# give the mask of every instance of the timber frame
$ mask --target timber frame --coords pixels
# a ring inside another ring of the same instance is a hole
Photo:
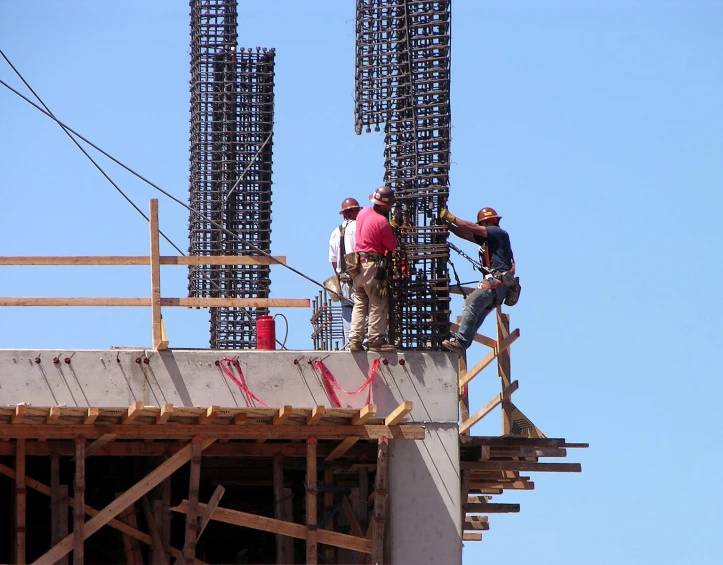
[[[512,403],[511,396],[519,387],[519,382],[511,378],[511,346],[520,336],[520,329],[510,330],[510,318],[499,305],[496,309],[497,339],[477,334],[473,340],[490,348],[490,352],[469,370],[466,357],[460,357],[458,362],[460,417],[460,468],[463,541],[482,541],[482,531],[489,529],[489,514],[520,512],[520,504],[490,502],[507,491],[534,490],[534,485],[529,476],[522,476],[519,472],[582,472],[580,463],[556,463],[540,462],[540,458],[566,458],[568,448],[588,448],[588,443],[569,443],[563,438],[547,438],[538,427]],[[469,387],[473,379],[496,362],[501,392],[470,416]],[[501,406],[502,424],[501,436],[471,436],[471,428],[497,408]],[[450,324],[451,332],[459,331],[459,319],[457,324]]]
[[[0,408],[0,456],[15,456],[15,468],[0,463],[0,474],[16,481],[14,562],[26,564],[26,488],[52,497],[53,545],[32,563],[67,563],[67,556],[72,550],[73,564],[83,564],[85,541],[105,525],[122,533],[128,563],[141,563],[143,558],[137,542],[151,546],[151,564],[202,563],[195,555],[196,543],[211,520],[273,533],[277,541],[277,563],[295,563],[289,537],[306,540],[305,563],[316,564],[320,554],[328,563],[339,547],[357,553],[357,563],[383,563],[387,500],[388,448],[390,440],[423,440],[425,435],[424,426],[404,421],[413,406],[405,401],[386,418],[375,418],[376,407],[370,404],[361,409],[309,408],[251,408],[148,406],[139,401],[125,408],[38,407],[22,405]],[[220,484],[206,503],[199,500],[199,483],[202,460],[206,457],[258,457],[273,460],[274,518],[243,512],[219,505],[225,489]],[[86,503],[86,460],[99,456],[114,457],[137,456],[165,457],[164,461],[100,510]],[[292,522],[279,504],[283,498],[283,458],[298,458],[306,468],[306,524]],[[340,469],[366,479],[369,469],[376,469],[375,489],[370,495],[361,479],[359,492],[364,499],[364,513],[354,512],[349,495],[333,484]],[[171,475],[190,462],[188,496],[171,508],[169,493],[152,498],[154,492],[161,492]],[[50,458],[51,486],[45,484],[26,474],[27,457],[44,456]],[[171,548],[168,525],[171,513],[186,515],[185,543],[179,548]],[[58,482],[58,459],[72,457],[76,473],[71,498]],[[73,507],[74,525],[70,534],[57,504]],[[351,533],[335,532],[334,517],[343,516]],[[140,529],[134,515],[137,510],[144,512],[148,532]]]

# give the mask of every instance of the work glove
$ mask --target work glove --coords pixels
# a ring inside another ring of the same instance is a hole
[[[394,216],[392,216],[389,221],[389,224],[392,229],[395,230],[399,227],[397,222]]]
[[[444,221],[451,223],[455,222],[457,218],[447,209],[449,208],[442,208],[439,213],[439,218]]]

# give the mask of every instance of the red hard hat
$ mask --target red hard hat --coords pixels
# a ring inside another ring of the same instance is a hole
[[[477,223],[482,222],[480,221],[491,219],[495,219],[499,220],[503,217],[499,215],[494,209],[490,207],[485,207],[480,209],[477,215]]]
[[[390,207],[394,205],[395,201],[395,197],[393,191],[390,187],[386,186],[378,187],[370,197],[370,202],[376,205],[386,206]]]
[[[342,202],[341,207],[340,214],[348,210],[359,209],[361,207],[356,199],[352,198],[347,198]]]

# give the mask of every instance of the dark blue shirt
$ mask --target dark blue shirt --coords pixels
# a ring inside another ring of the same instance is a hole
[[[489,257],[489,265],[480,249],[480,259],[482,264],[491,270],[504,272],[512,270],[513,260],[513,254],[508,233],[498,226],[486,226],[487,238],[483,238],[475,234],[474,236],[475,242],[482,246],[487,243],[487,254]]]

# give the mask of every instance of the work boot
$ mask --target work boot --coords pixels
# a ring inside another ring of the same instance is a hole
[[[466,354],[466,349],[455,339],[448,340],[443,340],[442,345],[448,350],[457,353],[460,357],[464,357]]]
[[[349,351],[354,352],[363,351],[363,349],[361,343],[357,342],[350,342],[349,345]]]

